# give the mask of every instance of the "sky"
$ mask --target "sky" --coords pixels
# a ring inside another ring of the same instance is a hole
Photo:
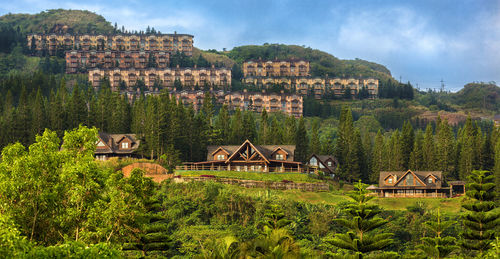
[[[341,59],[351,59],[358,58],[378,63],[387,67],[396,79],[411,83],[420,89],[439,89],[443,80],[446,90],[457,91],[469,82],[487,82],[494,81],[500,84],[500,0],[369,0],[333,0],[238,0],[203,0],[199,1],[177,0],[114,0],[110,1],[98,0],[72,1],[49,0],[0,0],[0,15],[11,13],[36,13],[49,9],[85,9],[102,15],[109,21],[130,30],[144,30],[148,25],[164,33],[171,33],[175,31],[194,35],[194,46],[203,49],[229,50],[240,45],[260,45],[266,43],[276,43],[300,45],[327,52]]]

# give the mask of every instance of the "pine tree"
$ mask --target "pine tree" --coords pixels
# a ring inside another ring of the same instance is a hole
[[[214,125],[217,136],[218,134],[217,141],[213,144],[226,144],[230,142],[229,140],[230,132],[230,119],[227,107],[227,105],[223,105],[219,111],[219,113],[216,118]]]
[[[266,109],[263,109],[262,113],[261,113],[259,130],[258,137],[258,143],[262,145],[271,143],[270,142],[270,137],[269,122],[268,115]],[[295,135],[295,130],[294,132],[294,137]]]
[[[36,95],[34,104],[32,106],[32,110],[31,112],[33,120],[32,121],[32,135],[34,136],[42,134],[46,126],[46,121],[45,102],[44,98],[42,96],[40,89],[38,89]]]
[[[411,153],[413,151],[413,147],[415,139],[415,136],[413,128],[410,122],[406,121],[403,126],[401,138],[401,147],[403,163],[403,168],[406,169],[404,170],[409,169],[409,165]]]
[[[251,141],[252,142],[256,141],[257,137],[257,133],[255,119],[252,112],[248,111],[245,111],[243,115],[243,129],[245,138]]]
[[[436,136],[437,160],[438,169],[442,171],[444,177],[448,177],[455,170],[454,166],[455,158],[455,141],[453,131],[445,118],[440,124]]]
[[[271,121],[271,124],[269,130],[269,141],[268,139],[269,144],[279,145],[283,143],[283,135],[282,128],[276,118],[277,117],[273,117]]]
[[[295,117],[291,116],[287,116],[285,120],[285,125],[283,137],[284,144],[289,145],[294,145],[295,143],[295,135],[297,124],[296,126],[296,121]]]
[[[458,167],[459,179],[465,180],[469,176],[472,171],[474,167],[474,149],[475,143],[474,129],[470,115],[466,121],[465,125],[461,130],[459,134],[460,136],[459,143],[460,149],[456,151],[459,152]]]
[[[426,228],[436,235],[433,237],[424,237],[420,240],[424,243],[418,247],[429,257],[438,259],[447,257],[451,253],[455,250],[459,248],[459,246],[455,245],[456,241],[456,238],[451,236],[443,236],[443,232],[445,231],[453,225],[457,223],[453,221],[442,221],[440,213],[438,208],[436,221],[428,221],[424,223]]]
[[[367,185],[359,182],[354,185],[354,190],[347,195],[354,200],[345,210],[346,218],[340,219],[335,219],[336,222],[348,229],[348,233],[337,233],[334,238],[328,242],[335,246],[353,252],[356,258],[362,258],[372,252],[381,250],[387,247],[393,242],[391,238],[393,234],[389,233],[373,233],[378,229],[389,222],[383,219],[378,216],[381,212],[380,208],[376,205],[369,204],[369,201],[375,197],[369,195],[369,191],[366,190]]]
[[[435,170],[436,168],[436,151],[433,133],[433,129],[431,124],[428,124],[426,128],[423,143],[422,154],[423,152],[424,166],[423,170]]]
[[[299,120],[299,121],[295,136],[296,149],[295,150],[295,161],[305,162],[307,159],[307,153],[309,142],[308,144],[307,132],[304,120],[302,116]]]
[[[470,199],[463,202],[462,207],[467,211],[463,217],[463,221],[464,227],[462,247],[468,250],[476,251],[481,255],[491,247],[491,243],[494,239],[500,224],[500,212],[495,201],[496,195],[495,190],[494,175],[490,172],[473,170],[468,178],[469,182],[466,186],[466,196]]]
[[[493,172],[494,172],[496,187],[497,199],[500,199],[500,137],[498,137],[496,142],[495,153],[495,164]]]
[[[320,154],[321,149],[321,145],[319,137],[319,122],[318,120],[314,120],[312,124],[311,137],[310,149],[311,149],[309,153],[312,154]]]
[[[486,134],[486,135],[482,144],[481,149],[481,170],[487,170],[489,171],[493,169],[494,165],[494,147],[491,140],[491,134]]]
[[[409,169],[414,170],[421,170],[425,167],[425,162],[423,156],[423,148],[424,136],[422,131],[418,129],[415,139],[414,147],[410,157],[410,164]]]
[[[387,146],[388,150],[387,155],[387,159],[389,168],[387,169],[397,171],[404,170],[403,165],[403,161],[401,145],[401,135],[398,130],[397,130],[392,133]]]
[[[245,130],[243,127],[243,117],[241,112],[239,108],[236,108],[235,112],[231,119],[231,138],[230,136],[231,143],[236,145],[240,144],[244,142],[246,138],[245,134]]]
[[[382,170],[384,167],[384,155],[383,157],[384,151],[383,153],[384,147],[384,140],[381,131],[379,130],[375,138],[375,141],[372,153],[370,181],[373,182],[378,182],[379,175]]]
[[[351,148],[353,147],[354,133],[353,120],[351,110],[347,107],[343,107],[341,112],[338,130],[338,137],[337,139],[335,155],[338,160],[340,167],[340,174],[343,176],[347,176],[351,174],[351,170],[354,165],[349,164],[350,160],[348,157],[352,152]],[[351,158],[352,161],[352,155]]]

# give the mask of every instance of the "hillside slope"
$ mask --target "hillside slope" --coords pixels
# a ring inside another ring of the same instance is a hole
[[[352,60],[341,60],[330,54],[319,50],[295,45],[273,44],[265,44],[261,46],[251,45],[236,47],[225,54],[239,64],[248,59],[271,59],[302,58],[311,62],[311,72],[312,76],[323,76],[327,74],[332,77],[374,77],[383,80],[387,80],[392,79],[390,71],[382,65],[360,59]]]
[[[473,109],[488,110],[493,111],[500,112],[500,87],[492,83],[470,83],[466,85],[459,91],[451,96],[453,102],[456,104],[465,108]]]
[[[89,11],[81,10],[52,9],[36,14],[8,14],[0,17],[0,24],[11,26],[15,28],[19,26],[22,32],[27,33],[34,32],[32,33],[52,32],[56,30],[62,29],[63,25],[68,25],[67,32],[94,33],[110,33],[114,31],[113,25],[102,16]]]

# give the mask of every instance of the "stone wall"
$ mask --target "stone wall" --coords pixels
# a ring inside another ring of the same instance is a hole
[[[284,182],[262,181],[223,178],[201,177],[184,177],[180,178],[173,178],[174,182],[181,183],[191,181],[214,181],[219,182],[225,184],[229,184],[236,185],[248,188],[265,188],[281,190],[290,190],[295,189],[314,192],[329,191],[329,187],[328,183],[306,183]]]

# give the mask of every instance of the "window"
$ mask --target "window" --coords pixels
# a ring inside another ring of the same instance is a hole
[[[314,157],[313,156],[310,160],[310,165],[313,166],[317,166],[317,159]]]
[[[129,147],[129,143],[128,142],[125,142],[121,143],[121,148],[124,149],[128,149]]]
[[[393,181],[392,177],[388,179],[388,183],[391,184],[393,183]]]
[[[333,166],[332,165],[332,162],[330,161],[327,162],[329,167]]]
[[[429,177],[428,179],[428,183],[433,183],[433,179]]]
[[[277,154],[276,156],[276,160],[284,160],[284,158],[283,154]]]
[[[106,145],[101,141],[99,141],[97,145],[99,147],[103,147]]]
[[[217,160],[224,160],[225,159],[225,155],[217,155]]]

